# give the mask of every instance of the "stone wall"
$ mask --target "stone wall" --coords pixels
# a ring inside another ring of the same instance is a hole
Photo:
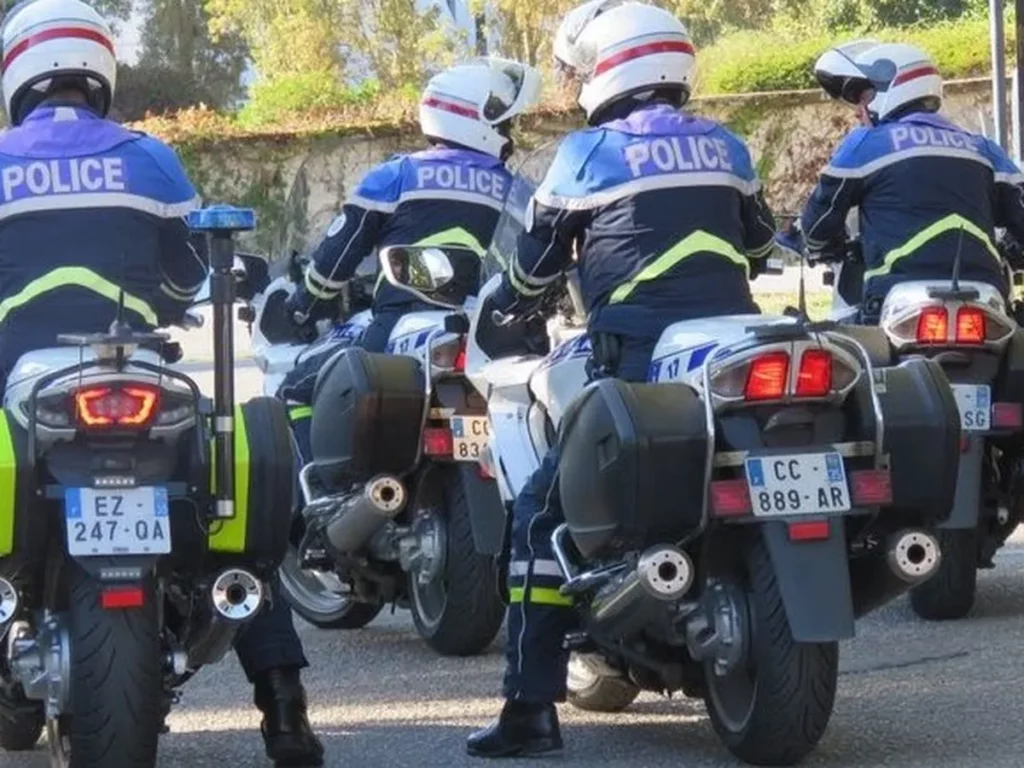
[[[181,151],[206,202],[229,202],[253,206],[260,212],[260,229],[248,245],[277,258],[292,248],[303,250],[316,240],[335,216],[345,198],[366,171],[393,153],[418,149],[423,142],[415,133],[393,130],[374,133],[349,131],[343,136],[324,135],[314,138],[272,137],[208,143]],[[851,111],[829,101],[816,90],[695,100],[691,109],[721,120],[748,140],[773,208],[780,213],[797,211],[833,148],[852,125]],[[946,114],[967,129],[981,131],[983,123],[990,123],[990,81],[974,80],[947,84]],[[578,125],[576,114],[554,114],[534,119],[520,141],[525,151],[535,152]],[[542,151],[530,165],[542,164],[551,151]]]

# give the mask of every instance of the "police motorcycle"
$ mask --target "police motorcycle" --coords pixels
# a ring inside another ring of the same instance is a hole
[[[436,653],[453,656],[477,654],[491,644],[503,623],[504,607],[496,582],[494,560],[500,549],[505,514],[496,485],[478,462],[489,428],[484,401],[465,380],[465,330],[446,327],[445,319],[453,309],[473,300],[479,281],[479,255],[448,282],[449,291],[430,300],[437,310],[408,313],[394,327],[385,354],[371,354],[353,346],[370,322],[374,274],[355,278],[343,289],[340,322],[323,324],[314,342],[283,337],[269,318],[279,315],[270,305],[285,301],[302,275],[301,262],[293,258],[289,273],[276,278],[254,305],[253,351],[264,375],[264,392],[275,392],[286,373],[309,357],[336,349],[318,373],[311,418],[312,462],[299,472],[304,505],[293,527],[291,546],[280,571],[283,595],[303,618],[324,629],[354,629],[367,625],[389,603],[410,608],[417,632]]]
[[[234,258],[233,233],[254,228],[253,211],[213,206],[190,215],[191,227],[210,236],[212,259],[210,287],[215,343],[215,393],[211,402],[189,377],[171,367],[181,353],[165,334],[134,331],[124,317],[125,296],[108,333],[58,336],[56,347],[27,353],[17,361],[7,381],[0,421],[0,641],[0,748],[10,751],[31,750],[45,728],[53,767],[130,768],[154,765],[164,720],[184,684],[203,666],[218,662],[268,598],[267,583],[283,557],[294,487],[292,443],[284,407],[271,397],[234,404],[231,311],[236,296],[248,296],[247,273],[266,269],[256,261]],[[203,316],[189,312],[185,327],[200,328]]]
[[[934,360],[942,366],[952,386],[960,415],[962,435],[956,499],[952,515],[936,531],[944,558],[934,577],[911,591],[911,604],[917,616],[928,620],[960,619],[969,612],[975,600],[978,570],[995,568],[994,556],[1024,518],[1021,492],[1024,488],[1024,332],[1019,328],[1024,308],[1019,300],[1008,304],[996,289],[986,284],[959,280],[959,259],[955,259],[949,280],[908,281],[892,288],[881,305],[879,327],[884,335],[875,349],[879,359],[890,363],[917,358]],[[833,287],[832,319],[844,323],[857,323],[865,269],[852,216],[846,241],[817,259],[827,266],[825,282]],[[1024,285],[1024,276],[1010,265],[1023,263],[1018,248],[1003,235],[998,242],[1009,286]]]
[[[955,403],[939,364],[921,359],[881,369],[859,341],[801,317],[754,315],[685,321],[667,328],[657,345],[646,385],[607,379],[586,384],[587,341],[581,330],[545,355],[514,348],[515,327],[526,319],[484,316],[476,309],[468,317],[467,376],[487,399],[492,432],[485,458],[510,503],[555,440],[561,445],[560,492],[566,520],[551,537],[558,565],[566,580],[561,593],[574,598],[582,629],[565,637],[587,679],[570,674],[570,701],[584,709],[617,711],[627,707],[641,690],[703,698],[719,737],[733,754],[754,765],[794,765],[821,739],[831,715],[837,686],[838,641],[853,636],[855,620],[929,577],[942,559],[931,527],[948,516],[954,496],[953,477],[935,477],[934,466],[956,467],[960,432]],[[383,253],[388,281],[434,296],[451,269],[422,249],[404,248]],[[511,256],[524,211],[507,210],[491,248],[490,278],[481,291],[478,309],[500,282],[500,266]],[[567,304],[555,290],[538,316]],[[452,247],[443,250],[453,264],[468,257]],[[534,182],[520,175],[527,192],[509,199],[528,199]]]

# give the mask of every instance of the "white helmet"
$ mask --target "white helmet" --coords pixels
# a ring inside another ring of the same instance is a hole
[[[48,96],[55,82],[71,80],[82,86],[90,106],[105,116],[111,106],[116,80],[116,59],[112,31],[102,17],[90,6],[79,0],[24,0],[9,12],[2,29],[2,60],[0,66],[6,111],[11,122],[17,125]]]
[[[671,89],[679,93],[682,104],[688,100],[690,93],[690,76],[694,63],[695,51],[685,26],[672,14],[660,8],[631,0],[592,0],[567,14],[555,37],[554,52],[558,65],[582,81],[578,101],[591,124],[600,111],[618,100],[656,89]]]
[[[873,40],[859,40],[830,50],[820,57],[815,66],[815,75],[822,88],[833,98],[857,105],[866,91],[873,90],[875,94],[867,106],[871,119],[877,123],[895,115],[910,106],[929,112],[938,111],[942,104],[943,81],[935,64],[924,51],[910,45],[898,43],[883,43]]]
[[[495,156],[503,160],[511,154],[512,142],[509,133],[512,120],[535,104],[540,97],[541,83],[539,74],[529,66],[510,60],[490,57],[477,59],[454,66],[435,76],[429,81],[420,100],[419,116],[422,133],[429,138],[454,144]]]

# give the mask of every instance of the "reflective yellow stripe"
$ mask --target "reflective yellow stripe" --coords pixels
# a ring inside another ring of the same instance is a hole
[[[962,229],[966,234],[970,234],[982,242],[997,261],[1001,259],[999,252],[987,234],[975,224],[958,214],[951,214],[936,222],[910,239],[906,244],[887,253],[882,265],[878,267],[865,272],[864,280],[877,276],[888,274],[898,260],[909,255],[937,237],[948,232]]]
[[[618,288],[611,294],[610,303],[619,303],[626,300],[641,283],[656,279],[685,259],[697,253],[708,252],[724,256],[743,268],[749,275],[749,262],[731,243],[704,231],[698,230],[679,242],[668,251],[656,259],[631,280]]]
[[[0,418],[0,474],[0,521],[0,556],[8,555],[13,551],[15,519],[15,507],[17,487],[17,458],[15,453],[9,418],[5,411]]]
[[[453,245],[466,247],[472,249],[481,257],[485,254],[485,250],[478,240],[466,230],[460,227],[456,227],[422,239],[413,245],[421,247]]]
[[[234,447],[235,479],[234,518],[211,522],[208,540],[209,549],[220,552],[243,553],[246,549],[250,472],[249,448],[246,428],[241,406],[236,406],[234,422]],[[211,488],[216,493],[215,452],[211,454]]]
[[[326,289],[322,288],[315,283],[310,270],[306,270],[304,281],[307,291],[317,299],[328,300],[332,300],[338,295],[339,291],[328,292]]]
[[[288,409],[288,416],[291,421],[297,421],[302,419],[311,417],[312,413],[312,406],[296,406]]]
[[[19,292],[0,303],[0,324],[4,321],[10,312],[23,306],[47,292],[64,287],[78,287],[85,288],[101,295],[115,303],[119,301],[121,290],[118,286],[85,267],[62,267],[51,271],[45,275],[32,281]],[[150,325],[154,327],[158,325],[157,314],[150,305],[135,296],[124,293],[124,304],[126,308],[138,314]]]
[[[508,276],[513,287],[516,292],[526,297],[530,298],[542,295],[545,291],[546,287],[534,288],[526,284],[518,275],[519,270],[517,265],[514,257],[507,271]]]
[[[556,606],[573,606],[573,598],[562,595],[556,588],[531,587],[529,593],[529,598],[528,602],[532,604]],[[524,603],[524,588],[520,587],[514,587],[509,589],[510,603]]]

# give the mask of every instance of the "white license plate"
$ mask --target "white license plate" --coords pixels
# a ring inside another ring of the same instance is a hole
[[[490,437],[490,425],[488,417],[462,416],[453,416],[450,421],[453,444],[453,456],[455,460],[472,462],[479,460],[484,449],[488,446]]]
[[[951,386],[960,414],[962,431],[986,431],[990,429],[991,421],[991,387],[986,385],[975,385],[953,384]]]
[[[120,490],[103,490],[87,488],[70,488],[65,490],[65,511],[68,551],[71,556],[163,554],[171,552],[171,533],[169,521],[167,488],[159,487],[144,487]]]
[[[850,511],[851,504],[845,470],[841,456],[835,452],[827,453],[771,456],[746,459],[746,472],[753,512],[757,516],[785,516]]]

